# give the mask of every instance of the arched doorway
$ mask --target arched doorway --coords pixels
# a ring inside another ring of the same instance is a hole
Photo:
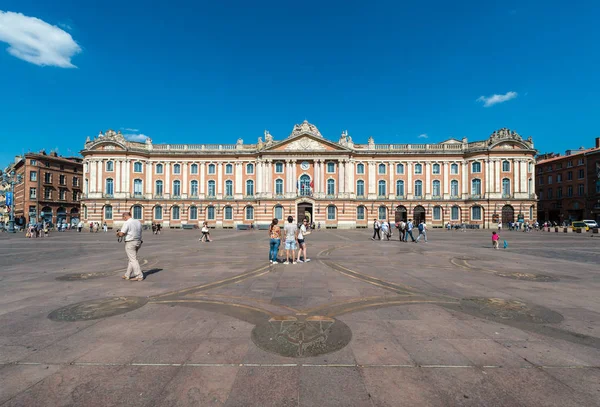
[[[52,212],[52,208],[45,206],[47,207],[43,207],[41,213],[40,212],[40,217],[43,222],[52,223],[53,216]]]
[[[299,194],[302,196],[312,196],[311,180],[309,175],[305,174],[304,173],[301,177],[300,175],[299,184]]]
[[[419,205],[414,208],[413,215],[414,213],[413,220],[414,225],[418,225],[421,221],[425,221],[425,210],[423,206]]]
[[[398,205],[395,210],[395,221],[396,223],[402,221],[407,222],[407,211],[406,207],[402,205]]]
[[[72,208],[70,212],[70,222],[72,226],[74,226],[78,224],[80,219],[79,216],[79,209],[77,208]]]
[[[296,221],[299,222],[306,218],[310,221],[308,222],[311,223],[314,221],[313,214],[313,205],[311,202],[305,201],[300,201],[297,205],[297,217]]]
[[[510,205],[504,205],[502,209],[502,223],[506,225],[507,224],[511,222],[514,222],[514,208]]]

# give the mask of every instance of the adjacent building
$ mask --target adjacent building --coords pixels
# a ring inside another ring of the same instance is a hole
[[[576,150],[567,150],[564,155],[552,153],[542,155],[537,158],[535,189],[539,200],[538,207],[538,220],[543,221],[552,221],[560,224],[577,220],[590,219],[600,221],[600,138],[595,138],[595,147],[587,149],[583,148]]]
[[[14,164],[9,167],[6,171],[14,171],[22,176],[22,182],[15,186],[14,202],[15,206],[15,221],[20,225],[36,221],[45,221],[54,224],[69,223],[74,224],[79,222],[80,216],[80,201],[83,184],[83,166],[81,158],[72,158],[62,157],[55,153],[47,154],[43,151],[39,153],[28,153],[21,157],[17,157]]]
[[[376,144],[372,137],[364,144],[355,143],[346,131],[337,142],[325,139],[315,125],[305,122],[294,126],[288,137],[276,141],[268,131],[254,144],[246,144],[239,138],[236,144],[155,144],[149,139],[144,143],[128,141],[119,133],[110,130],[86,141],[82,154],[84,158],[84,194],[82,200],[83,220],[114,224],[121,223],[120,212],[129,211],[144,224],[157,223],[174,227],[206,221],[217,227],[270,223],[273,218],[283,219],[292,214],[296,219],[306,217],[326,228],[369,227],[374,219],[394,221],[404,219],[426,220],[431,226],[440,227],[447,222],[487,227],[500,221],[533,220],[537,214],[533,180],[536,151],[531,138],[524,139],[514,131],[502,129],[479,141],[451,139],[437,144]]]

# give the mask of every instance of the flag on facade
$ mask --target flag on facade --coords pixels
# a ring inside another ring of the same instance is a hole
[[[310,184],[311,190],[314,186],[314,181],[311,180]]]

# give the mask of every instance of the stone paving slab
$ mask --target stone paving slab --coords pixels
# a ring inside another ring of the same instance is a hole
[[[120,280],[127,259],[113,235],[70,232],[52,234],[49,239],[25,239],[21,234],[0,237],[0,406],[455,406],[600,406],[600,399],[600,238],[591,235],[503,232],[501,238],[509,241],[509,250],[492,250],[489,231],[452,232],[432,230],[427,244],[370,240],[370,231],[319,231],[308,236],[310,264],[268,265],[268,236],[260,231],[215,231],[213,243],[198,243],[198,232],[169,230],[159,236],[146,235],[140,253],[147,276],[143,283]],[[47,318],[52,312],[59,320]]]

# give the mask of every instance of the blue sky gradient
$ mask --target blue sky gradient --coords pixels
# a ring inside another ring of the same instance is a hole
[[[294,124],[306,119],[317,126],[325,137],[336,141],[342,131],[347,129],[355,142],[363,143],[372,135],[377,143],[439,142],[449,138],[485,139],[493,130],[507,126],[525,137],[532,136],[540,153],[593,145],[594,137],[600,136],[598,122],[600,82],[598,77],[600,32],[595,26],[600,16],[600,2],[516,1],[493,2],[471,1],[454,2],[320,1],[290,2],[263,1],[197,2],[174,0],[156,5],[148,1],[4,0],[0,9],[34,17],[64,29],[82,49],[70,59],[76,68],[42,66],[19,59],[5,51],[10,45],[0,41],[0,75],[2,82],[0,104],[0,167],[24,151],[57,148],[63,156],[77,153],[87,138],[107,129],[136,129],[159,143],[234,143],[240,137],[253,144],[266,128],[277,139],[286,138]],[[487,107],[478,98],[517,92],[516,98]]]

